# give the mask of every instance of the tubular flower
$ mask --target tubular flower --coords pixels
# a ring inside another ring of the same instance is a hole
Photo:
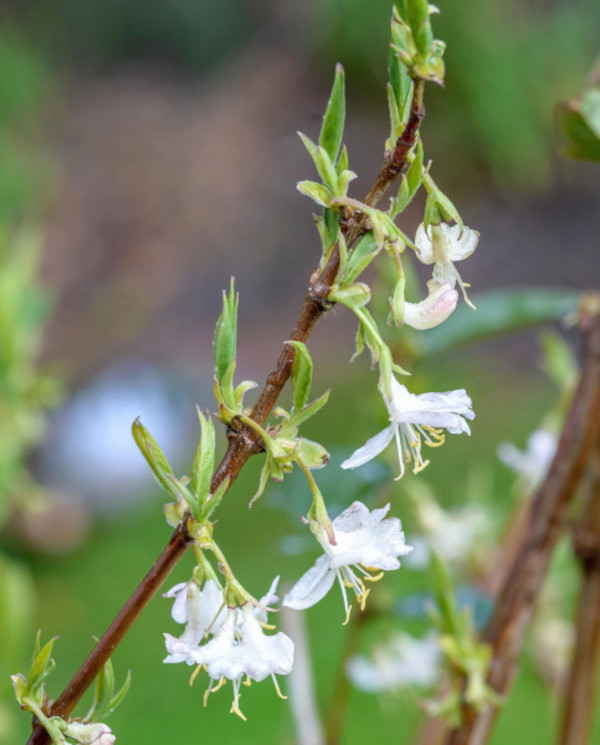
[[[429,462],[423,460],[421,452],[421,439],[430,447],[442,445],[445,439],[442,429],[446,429],[450,434],[470,433],[470,427],[465,419],[473,419],[475,415],[472,409],[472,402],[464,389],[438,393],[412,394],[392,376],[391,383],[392,396],[391,400],[383,393],[383,398],[389,413],[390,425],[369,440],[340,465],[345,469],[356,468],[371,460],[382,452],[395,437],[400,468],[398,479],[404,475],[406,462],[414,461],[413,472],[417,473],[425,468]]]
[[[179,583],[162,596],[169,598],[174,597],[175,601],[172,609],[172,617],[178,623],[187,625],[181,637],[176,638],[165,632],[166,647],[169,654],[163,662],[170,663],[188,662],[193,665],[193,658],[192,653],[206,635],[217,632],[225,619],[225,602],[222,590],[213,579],[207,580],[201,590],[193,579],[185,583]]]
[[[382,571],[373,574],[374,570],[393,570],[401,567],[397,557],[407,555],[413,549],[406,544],[400,520],[395,517],[384,519],[391,505],[371,511],[358,500],[332,521],[334,542],[329,540],[325,530],[318,525],[313,525],[313,532],[325,552],[307,572],[297,582],[283,600],[283,605],[295,609],[305,609],[315,604],[325,596],[337,578],[342,592],[347,622],[351,609],[348,603],[346,588],[353,590],[363,610],[369,591],[363,582],[379,580],[383,575]]]
[[[458,300],[458,293],[448,281],[441,285],[432,280],[428,284],[428,297],[417,303],[404,302],[403,321],[406,325],[418,330],[424,330],[432,328],[441,324],[452,314],[456,307]]]
[[[176,598],[171,613],[175,621],[187,625],[180,639],[164,633],[168,655],[163,662],[170,663],[185,662],[190,665],[199,665],[192,677],[192,681],[201,667],[205,667],[210,677],[210,684],[205,696],[205,705],[209,693],[223,685],[227,679],[233,680],[234,698],[231,711],[244,718],[239,706],[240,688],[244,675],[249,680],[259,681],[270,675],[280,696],[275,674],[288,674],[292,669],[294,646],[292,640],[281,632],[271,636],[264,635],[261,625],[267,623],[267,609],[247,603],[242,607],[226,607],[224,593],[215,581],[208,579],[201,590],[194,580],[176,585],[164,596]],[[266,595],[259,600],[260,606],[267,606],[277,601],[276,589],[280,577],[276,577]],[[208,636],[212,637],[208,642],[201,644]]]
[[[463,282],[453,262],[465,259],[473,253],[477,246],[480,237],[478,232],[464,226],[462,232],[459,225],[451,226],[445,223],[437,225],[430,225],[427,231],[423,223],[418,227],[415,238],[418,259],[425,264],[434,264],[433,273],[433,280],[440,285],[448,283],[453,287],[458,283],[468,305],[474,307],[469,300],[465,288],[469,286]]]
[[[261,681],[270,675],[273,681],[278,694],[282,696],[275,675],[280,674],[288,674],[293,667],[294,645],[291,639],[282,632],[269,636],[264,634],[261,623],[248,602],[243,608],[228,609],[225,620],[219,630],[209,642],[197,648],[193,653],[193,661],[206,669],[210,678],[210,683],[205,695],[205,706],[209,693],[223,686],[227,678],[232,681],[234,695],[231,712],[245,719],[239,707],[240,687],[243,679]]]

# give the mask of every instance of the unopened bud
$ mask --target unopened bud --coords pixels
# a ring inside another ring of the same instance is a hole
[[[444,322],[452,313],[455,309],[458,301],[458,292],[448,283],[440,285],[430,281],[428,297],[418,303],[405,302],[403,319],[404,323],[418,330],[430,329]]]

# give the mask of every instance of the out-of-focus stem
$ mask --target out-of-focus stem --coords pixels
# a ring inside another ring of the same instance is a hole
[[[484,638],[492,647],[492,659],[487,683],[502,696],[508,692],[517,667],[517,660],[536,600],[542,587],[556,542],[564,527],[566,511],[579,485],[599,429],[600,415],[600,297],[594,293],[582,297],[580,313],[580,325],[584,342],[582,375],[563,429],[556,454],[548,473],[533,502],[531,516],[519,551],[503,584]],[[465,703],[462,712],[462,724],[450,732],[445,740],[446,745],[483,745],[488,741],[497,713],[497,708],[492,706],[479,713]]]
[[[346,664],[350,657],[357,652],[368,615],[368,611],[364,611],[351,616],[348,626],[344,646],[339,661],[332,693],[327,710],[324,717],[325,745],[339,745],[343,734],[343,728],[346,717],[348,702],[351,691],[351,686],[346,673]]]
[[[151,598],[171,569],[183,553],[189,542],[186,531],[186,518],[174,533],[169,543],[150,572],[125,605],[66,689],[50,708],[50,715],[67,716],[90,685],[143,608]],[[398,139],[392,155],[387,154],[382,168],[373,186],[363,201],[367,206],[375,206],[395,179],[407,165],[409,152],[416,143],[420,124],[424,115],[423,100],[424,81],[416,81],[411,111],[406,127]],[[313,273],[300,315],[289,340],[306,342],[318,320],[332,305],[327,298],[337,277],[340,261],[339,247],[336,246],[324,268]],[[262,451],[260,435],[250,427],[240,422],[238,426],[228,431],[228,448],[212,479],[211,493],[215,492],[225,479],[229,478],[229,488],[249,458]],[[291,374],[295,353],[295,348],[286,343],[273,371],[268,375],[265,385],[250,415],[255,422],[263,426]],[[366,215],[360,214],[339,222],[349,250],[366,229]],[[26,745],[47,745],[49,737],[39,722],[34,719],[34,730]],[[154,572],[158,569],[161,576],[160,581],[154,581]],[[166,571],[162,573],[163,563]]]
[[[568,679],[562,725],[558,741],[560,745],[591,745],[594,720],[594,715],[597,711],[598,673],[598,664],[600,653],[600,437],[597,438],[595,455],[590,464],[589,488],[581,516],[574,530],[573,539],[574,549],[582,570],[582,580],[576,616],[575,631],[575,648]]]

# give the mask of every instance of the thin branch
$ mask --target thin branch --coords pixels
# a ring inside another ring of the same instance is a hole
[[[171,569],[184,552],[189,540],[185,534],[185,525],[180,525],[155,565],[125,605],[64,692],[49,708],[48,715],[68,716],[100,671],[138,615],[157,590]],[[424,81],[416,80],[411,111],[407,124],[392,154],[386,154],[383,166],[373,186],[363,201],[370,206],[375,206],[383,196],[387,189],[407,165],[409,152],[417,141],[420,123],[424,115],[423,102]],[[323,270],[313,272],[301,312],[290,338],[291,340],[305,342],[319,319],[332,305],[327,299],[338,273],[340,260],[339,248],[336,246]],[[212,479],[211,486],[212,494],[228,477],[230,487],[249,458],[262,450],[259,435],[250,427],[241,423],[228,431],[228,448]],[[268,376],[264,387],[250,416],[260,425],[264,424],[290,375],[296,350],[290,345],[285,345],[275,368]],[[349,249],[367,229],[365,215],[359,214],[339,221]],[[49,737],[38,721],[34,719],[34,731],[26,745],[47,745]],[[174,545],[179,547],[170,564],[164,557],[170,554]],[[160,580],[153,578],[156,567],[160,568]]]
[[[580,315],[580,326],[584,338],[583,369],[581,378],[561,436],[557,451],[546,478],[535,498],[523,543],[503,584],[484,638],[490,645],[493,653],[488,682],[499,694],[507,694],[516,671],[519,652],[557,540],[564,527],[566,511],[579,485],[599,429],[600,415],[600,296],[591,294],[583,297]],[[491,732],[498,709],[491,706],[479,713],[465,703],[463,707],[463,724],[451,731],[445,741],[447,745],[485,745]]]
[[[582,581],[576,616],[574,655],[569,673],[561,730],[558,742],[562,745],[591,745],[594,717],[597,711],[598,661],[600,654],[600,436],[596,443],[596,452],[590,466],[589,492],[573,536],[574,551],[579,561],[582,573]]]

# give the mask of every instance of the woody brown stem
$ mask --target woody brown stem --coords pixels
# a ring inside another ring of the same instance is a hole
[[[492,658],[487,683],[502,696],[508,692],[517,668],[518,656],[558,538],[564,528],[566,511],[578,488],[599,429],[600,417],[600,296],[591,294],[583,297],[580,319],[584,342],[582,375],[562,433],[556,454],[548,473],[533,502],[531,516],[520,548],[501,588],[484,640],[492,647]],[[486,745],[497,714],[497,707],[491,706],[479,713],[465,702],[462,709],[462,724],[450,732],[445,740],[446,745]]]
[[[562,745],[591,745],[594,715],[597,711],[598,663],[600,652],[600,437],[598,437],[593,460],[590,464],[589,486],[581,516],[573,533],[573,546],[581,568],[582,579],[575,624],[575,648],[568,678],[562,724],[558,742]]]
[[[83,694],[91,684],[146,604],[158,589],[189,543],[184,522],[174,532],[169,543],[150,572],[135,591],[62,694],[48,709],[48,715],[68,717]],[[423,103],[423,81],[418,80],[415,84],[410,117],[391,157],[387,156],[375,183],[363,201],[369,206],[375,206],[391,184],[407,165],[409,152],[417,141],[419,126],[424,114]],[[331,306],[327,298],[337,277],[340,261],[339,249],[336,245],[323,269],[313,273],[300,315],[289,340],[306,342],[318,320]],[[229,445],[212,479],[211,494],[228,478],[230,487],[249,458],[260,450],[260,435],[248,425],[241,425],[239,429],[229,433]],[[296,350],[286,343],[273,371],[269,375],[250,416],[259,426],[264,424],[290,375]],[[366,217],[360,214],[348,220],[339,220],[349,250],[366,229]],[[33,732],[26,745],[47,745],[50,737],[34,717]]]

